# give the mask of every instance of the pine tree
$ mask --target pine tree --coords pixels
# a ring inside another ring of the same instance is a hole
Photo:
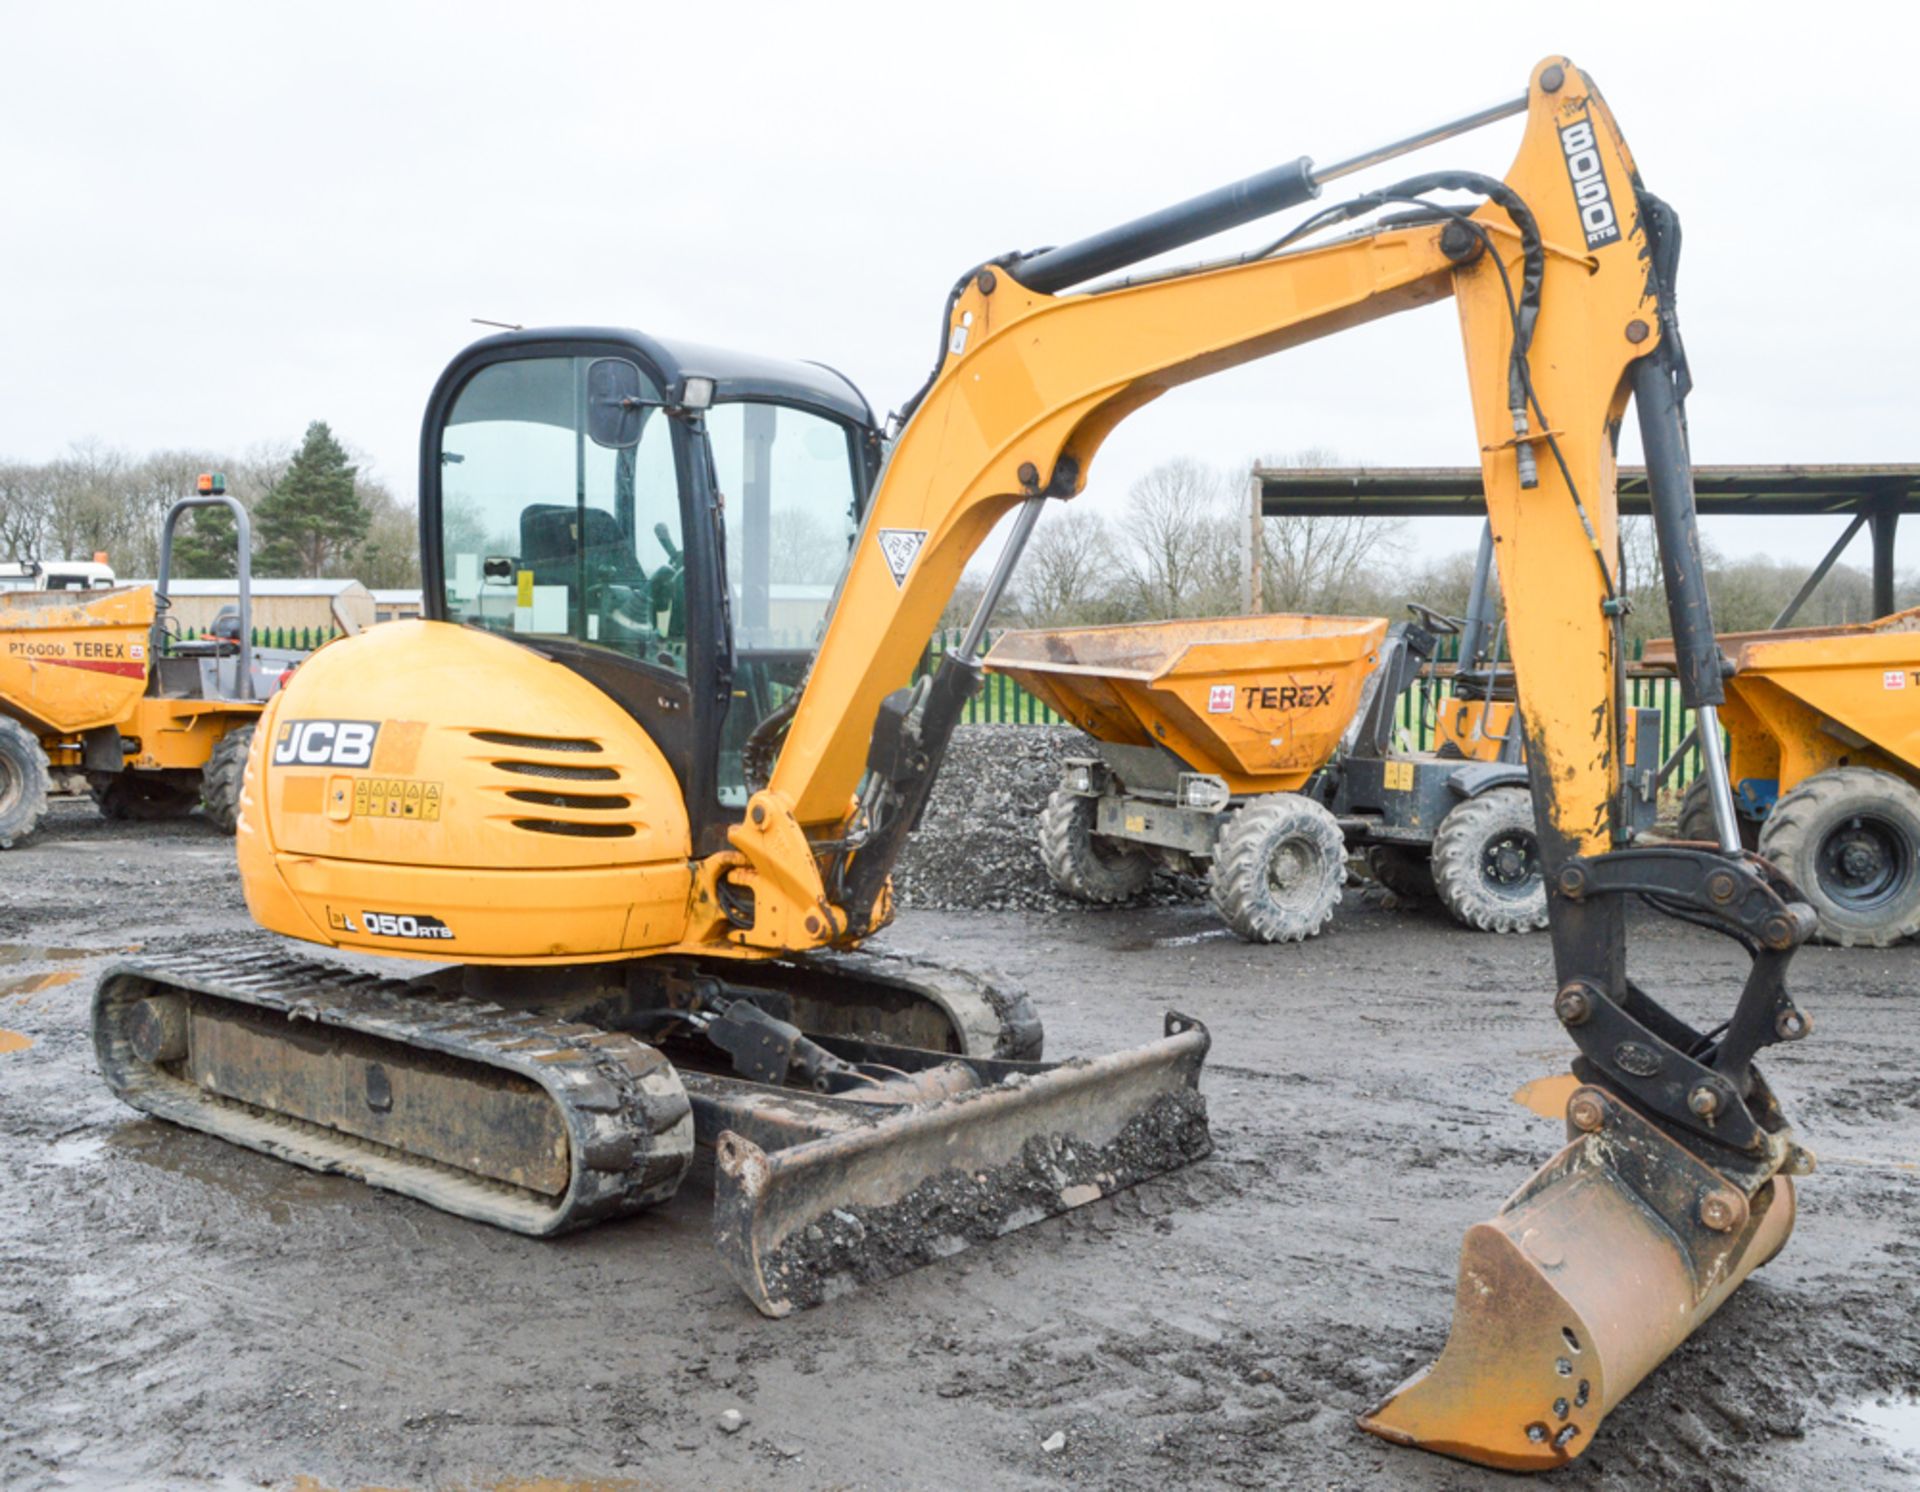
[[[303,443],[282,477],[258,504],[254,514],[260,537],[260,569],[264,576],[325,577],[330,565],[342,558],[366,535],[370,515],[356,488],[356,468],[325,422],[316,421],[309,425]]]
[[[194,510],[176,528],[172,554],[172,575],[181,579],[228,578],[236,574],[238,557],[236,525],[232,516],[224,507]]]

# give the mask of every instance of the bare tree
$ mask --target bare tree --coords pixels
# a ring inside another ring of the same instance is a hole
[[[1217,472],[1190,458],[1179,458],[1154,468],[1129,489],[1127,510],[1119,526],[1128,544],[1119,562],[1131,614],[1149,618],[1199,616],[1233,610],[1238,571],[1237,525],[1226,509],[1224,483]]]
[[[20,463],[0,463],[0,550],[8,561],[21,561],[42,558],[50,514],[50,496],[43,468]]]
[[[1402,557],[1405,531],[1404,520],[1356,516],[1285,515],[1265,518],[1262,524],[1262,605],[1271,610],[1342,614],[1361,609],[1380,592],[1384,572],[1389,577]],[[1284,456],[1265,458],[1257,464],[1266,468],[1307,469],[1340,465],[1339,454],[1326,447],[1306,447]]]
[[[1111,595],[1116,567],[1113,542],[1103,519],[1089,507],[1070,504],[1046,512],[1024,554],[1018,574],[1020,614],[1029,625],[1051,627],[1083,624],[1106,619],[1113,608]]]

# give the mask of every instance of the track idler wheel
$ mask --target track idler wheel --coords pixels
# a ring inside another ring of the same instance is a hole
[[[1470,1228],[1463,1243],[1453,1326],[1439,1361],[1407,1381],[1358,1421],[1363,1428],[1393,1442],[1504,1470],[1546,1470],[1569,1462],[1586,1448],[1606,1414],[1785,1243],[1795,1217],[1792,1184],[1784,1175],[1769,1176],[1750,1196],[1597,1085],[1576,1088],[1567,1107],[1572,1143],[1530,1179],[1490,1221]]]

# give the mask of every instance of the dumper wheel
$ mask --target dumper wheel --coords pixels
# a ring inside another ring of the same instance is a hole
[[[1456,920],[1469,928],[1498,933],[1528,932],[1548,926],[1546,889],[1538,848],[1536,822],[1530,793],[1522,787],[1496,788],[1457,805],[1442,820],[1434,841],[1431,864],[1437,897]]]
[[[1429,855],[1406,846],[1377,844],[1366,849],[1367,866],[1374,880],[1396,897],[1405,901],[1432,900],[1436,893]]]
[[[207,819],[227,834],[236,833],[240,808],[240,793],[246,764],[255,726],[248,724],[229,731],[214,747],[202,775],[201,804]]]
[[[0,715],[0,851],[23,843],[33,834],[46,809],[50,778],[49,762],[36,736],[17,721]]]
[[[1209,888],[1212,901],[1230,927],[1241,937],[1254,943],[1297,942],[1318,934],[1330,920],[1341,896],[1347,873],[1345,838],[1333,814],[1313,800],[1284,792],[1256,800],[1225,821],[1217,834]]]
[[[1676,837],[1682,840],[1716,843],[1718,838],[1709,797],[1709,781],[1703,774],[1690,785],[1683,799],[1676,826]],[[1758,849],[1761,824],[1737,814],[1739,833],[1743,847],[1750,850]]]
[[[88,779],[90,793],[102,817],[114,821],[157,821],[181,818],[191,813],[199,801],[199,790],[145,772],[124,771],[116,773],[90,773]]]
[[[1817,773],[1780,797],[1761,829],[1759,849],[1792,879],[1818,915],[1817,939],[1841,946],[1887,947],[1920,932],[1920,790],[1892,774],[1866,767],[1840,767]]]
[[[1057,788],[1050,796],[1041,814],[1038,840],[1041,859],[1054,884],[1075,898],[1091,903],[1108,904],[1127,901],[1144,891],[1154,872],[1154,861],[1138,846],[1093,833],[1098,800]]]

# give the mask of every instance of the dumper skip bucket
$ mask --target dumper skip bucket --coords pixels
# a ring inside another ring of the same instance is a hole
[[[1586,1449],[1603,1417],[1787,1240],[1795,1214],[1791,1181],[1771,1175],[1750,1196],[1595,1084],[1574,1090],[1567,1110],[1571,1142],[1508,1200],[1492,1220],[1469,1229],[1462,1248],[1454,1320],[1441,1357],[1360,1418],[1361,1427],[1391,1441],[1506,1470],[1544,1470],[1565,1464]]]

